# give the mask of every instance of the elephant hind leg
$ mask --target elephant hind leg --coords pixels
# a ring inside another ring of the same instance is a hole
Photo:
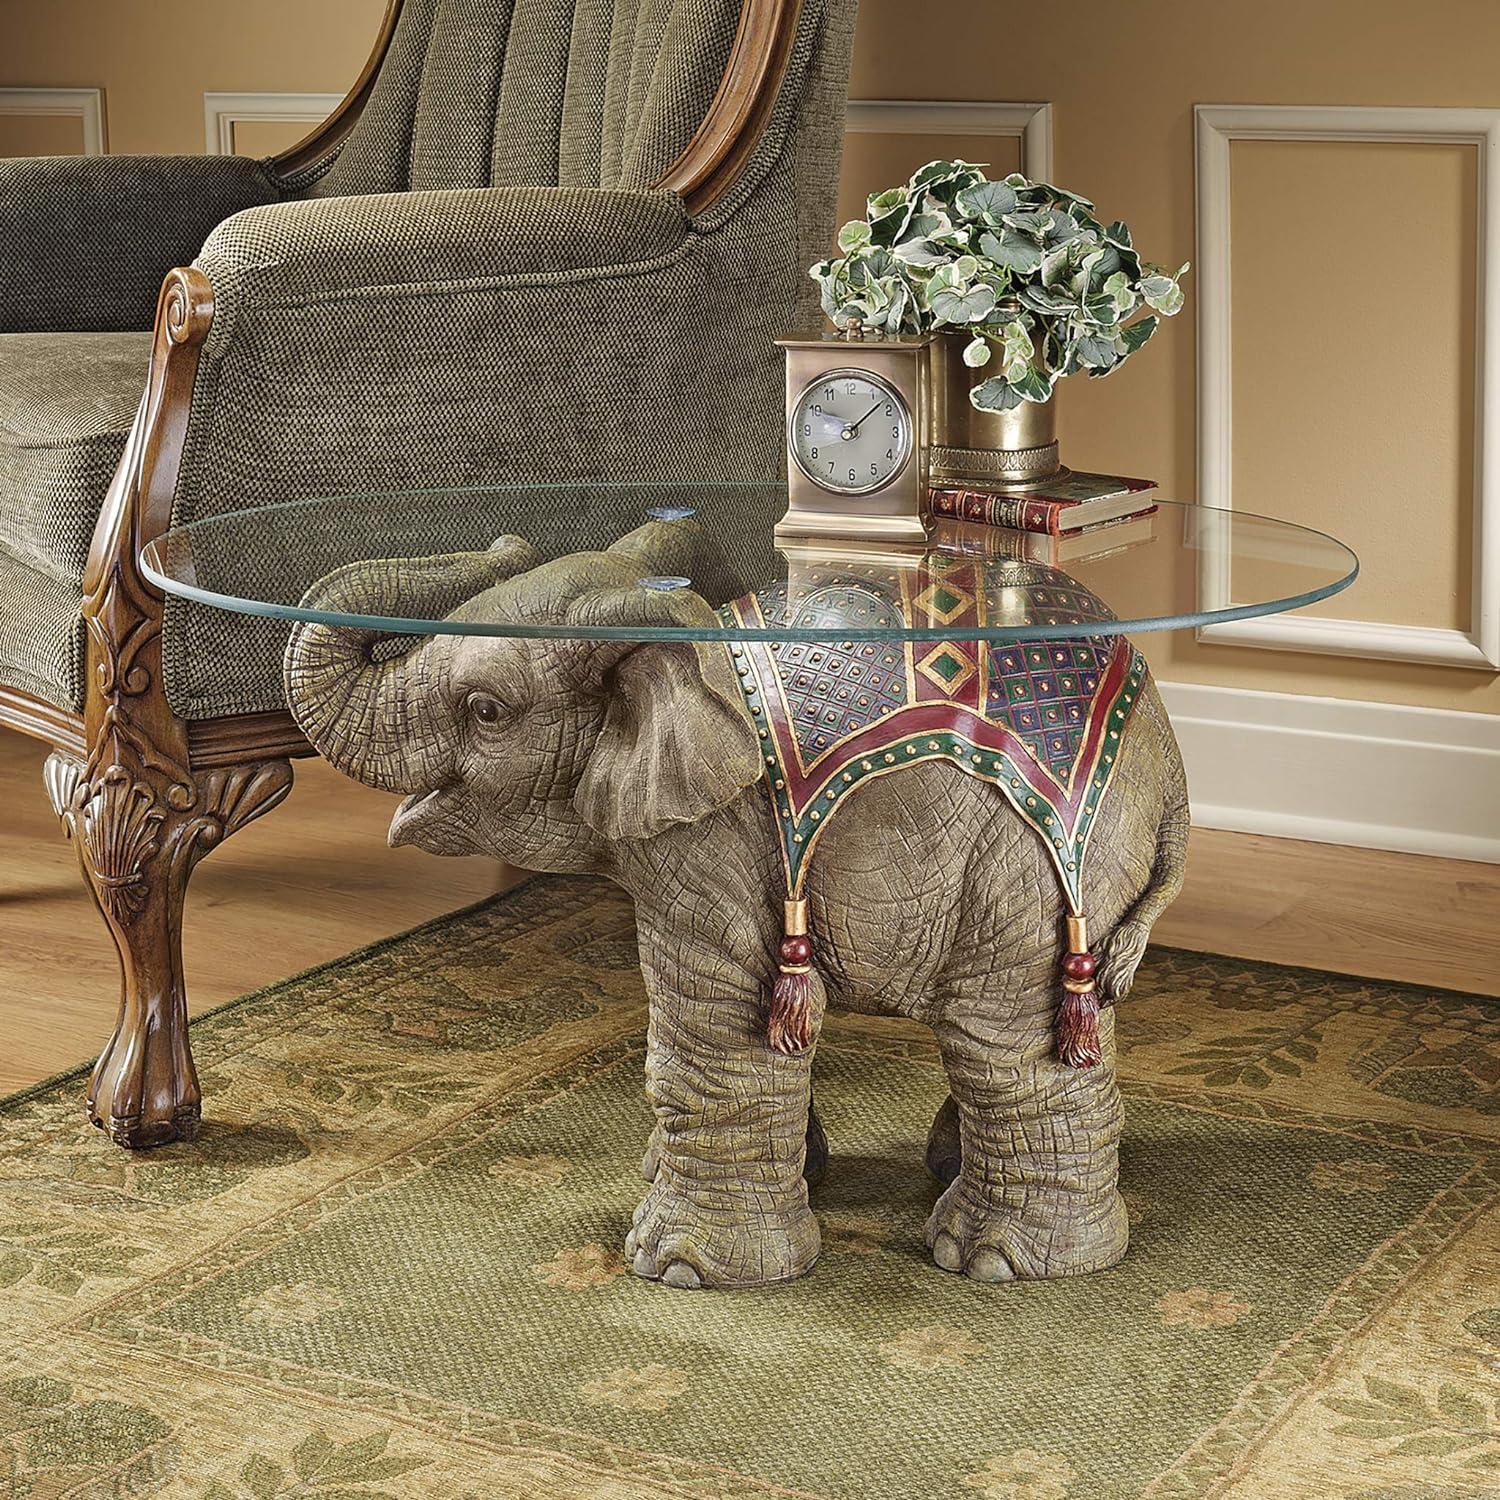
[[[1128,1235],[1126,1211],[1118,1190],[1118,1147],[1123,1113],[1112,1066],[1112,1025],[1106,1020],[1106,1062],[1089,1069],[1069,1069],[1048,1055],[1009,1067],[997,1066],[994,1046],[959,1028],[944,1028],[939,1034],[957,1118],[961,1166],[929,1216],[925,1237],[939,1267],[986,1281],[1060,1276],[1104,1269],[1124,1256]],[[933,1133],[945,1122],[941,1109]]]

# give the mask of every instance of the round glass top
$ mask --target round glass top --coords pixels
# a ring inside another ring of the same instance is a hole
[[[453,634],[550,639],[659,639],[827,642],[1050,639],[1167,630],[1290,610],[1327,598],[1355,581],[1358,561],[1345,545],[1315,530],[1259,515],[1158,500],[1151,514],[1059,538],[961,523],[934,522],[924,542],[774,537],[787,500],[784,485],[593,484],[398,491],[302,500],[206,517],[168,531],[142,551],[144,572],[168,594],[243,614],[409,635]],[[606,587],[616,595],[608,610],[578,606],[584,593]],[[541,582],[523,586],[517,573],[545,567]],[[621,602],[619,589],[640,591]]]

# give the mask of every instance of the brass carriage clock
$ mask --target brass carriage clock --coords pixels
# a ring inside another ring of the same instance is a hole
[[[921,512],[925,475],[928,364],[927,337],[862,337],[855,333],[825,333],[821,337],[777,340],[786,353],[786,434],[788,454],[789,508],[776,529],[776,539],[821,537],[912,542],[924,540]]]

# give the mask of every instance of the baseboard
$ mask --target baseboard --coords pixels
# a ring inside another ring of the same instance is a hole
[[[1187,766],[1194,824],[1198,826],[1500,864],[1500,716],[1180,683],[1160,684]]]

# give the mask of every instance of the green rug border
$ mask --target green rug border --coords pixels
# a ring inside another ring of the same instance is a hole
[[[238,1008],[253,1003],[289,985],[301,983],[343,965],[365,959],[437,927],[502,904],[540,881],[602,879],[583,875],[567,875],[533,871],[511,887],[387,936],[218,1004],[190,1019],[190,1026],[195,1028]],[[1364,975],[1347,974],[1310,965],[1294,965],[1162,944],[1151,944],[1159,952],[1201,956],[1217,963],[1242,965],[1257,973],[1315,975],[1345,984],[1375,985],[1396,993],[1477,1003],[1494,1011],[1496,1020],[1500,1020],[1500,997],[1448,987],[1431,986]],[[91,1073],[96,1061],[91,1058],[48,1076],[16,1092],[0,1096],[0,1116],[38,1096]]]

